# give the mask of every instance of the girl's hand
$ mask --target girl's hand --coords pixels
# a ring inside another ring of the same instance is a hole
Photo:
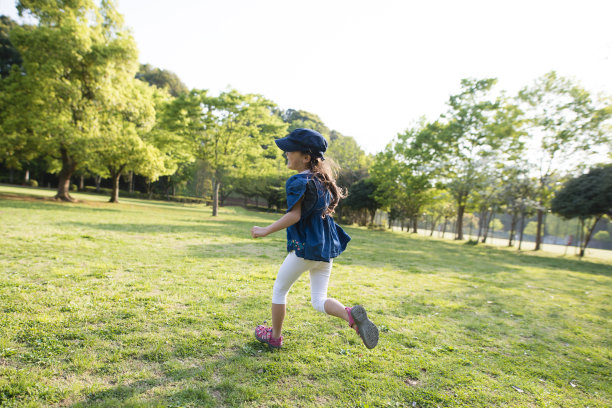
[[[251,230],[251,234],[253,238],[264,237],[268,235],[269,233],[266,227],[253,226]]]

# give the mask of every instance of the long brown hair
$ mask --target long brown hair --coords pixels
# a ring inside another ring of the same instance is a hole
[[[310,160],[308,164],[309,169],[325,186],[331,193],[332,200],[322,216],[324,219],[327,214],[331,216],[334,212],[336,207],[341,199],[346,198],[347,194],[343,189],[336,184],[336,176],[339,169],[338,165],[329,158],[323,160],[319,157],[314,157],[310,154]]]

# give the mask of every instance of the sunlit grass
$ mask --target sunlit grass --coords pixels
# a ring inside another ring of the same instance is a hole
[[[279,215],[249,212],[239,208],[222,208],[219,217],[212,218],[208,207],[126,199],[116,206],[97,196],[77,196],[87,202],[67,204],[33,198],[24,201],[22,194],[42,191],[1,187],[0,206],[0,406],[148,407],[153,406],[408,406],[500,406],[608,407],[612,402],[609,378],[612,263],[605,261],[582,261],[550,255],[524,254],[399,233],[346,228],[353,240],[335,263],[328,293],[348,305],[362,303],[382,331],[378,348],[369,351],[343,322],[314,311],[310,305],[308,277],[301,278],[290,292],[283,350],[271,353],[253,338],[254,326],[270,319],[269,304],[274,277],[285,255],[283,231],[259,240],[250,239],[250,226],[269,223]]]

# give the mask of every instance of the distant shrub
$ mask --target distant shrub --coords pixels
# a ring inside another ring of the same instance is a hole
[[[611,241],[610,234],[608,231],[602,230],[600,231],[599,231],[592,237],[595,239],[601,241]]]
[[[72,191],[76,191],[78,190],[78,186],[75,184],[71,184],[70,186],[70,190]]]
[[[28,179],[27,185],[31,187],[38,187],[39,185],[37,181],[38,180],[31,179],[29,181]]]

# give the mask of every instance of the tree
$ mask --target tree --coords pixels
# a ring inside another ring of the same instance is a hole
[[[320,133],[327,139],[329,140],[331,131],[316,114],[300,110],[288,109],[280,115],[284,121],[289,124],[287,131],[290,132],[298,128],[306,128],[314,130]]]
[[[11,30],[18,26],[18,23],[11,19],[10,17],[2,15],[0,18],[0,78],[4,78],[9,75],[13,65],[21,67],[23,61],[19,52],[12,44],[9,34]]]
[[[136,74],[136,78],[160,89],[165,90],[174,97],[177,97],[181,94],[188,93],[189,89],[186,86],[175,73],[169,71],[154,67],[148,64],[141,64],[137,73]]]
[[[132,171],[152,179],[156,179],[160,174],[173,171],[177,168],[167,168],[163,152],[153,143],[155,139],[148,132],[154,126],[155,117],[153,89],[148,85],[134,79],[132,75],[128,74],[123,78],[122,95],[118,96],[118,103],[100,114],[99,122],[101,127],[100,136],[95,139],[92,149],[95,155],[89,162],[89,167],[97,170],[96,173],[110,178],[112,182],[112,192],[109,202],[118,202],[119,188],[119,180],[124,171]]]
[[[609,144],[609,135],[606,135],[606,126],[612,116],[612,107],[609,103],[595,102],[587,91],[552,71],[537,79],[534,84],[521,90],[519,96],[526,104],[525,111],[537,152],[537,156],[534,161],[538,175],[538,220],[535,251],[540,249],[543,232],[542,230],[544,213],[550,202],[553,193],[554,183],[550,180],[561,172],[570,172],[575,171],[587,162],[588,157],[596,152],[595,146]]]
[[[261,166],[266,155],[280,159],[280,154],[274,144],[274,139],[286,135],[286,125],[275,113],[275,104],[259,95],[251,94],[241,94],[234,90],[223,92],[217,97],[209,96],[205,90],[192,90],[188,95],[179,95],[173,109],[175,114],[171,116],[173,123],[169,127],[193,144],[197,157],[206,163],[211,175],[213,202],[213,216],[218,215],[219,197],[221,186],[231,180],[236,174],[255,173],[261,171]]]
[[[413,228],[413,232],[417,233],[417,221],[423,206],[433,197],[429,194],[433,179],[439,170],[435,163],[441,157],[443,149],[439,144],[443,126],[437,122],[429,123],[422,121],[417,125],[401,134],[388,145],[383,152],[377,154],[371,169],[372,178],[378,186],[375,196],[380,205],[388,211],[391,215],[410,219]]]
[[[0,16],[0,139],[0,162],[4,162],[5,166],[12,170],[21,169],[25,163],[29,169],[30,163],[39,155],[35,144],[31,142],[31,135],[22,131],[24,122],[21,116],[22,112],[27,111],[28,105],[25,100],[27,93],[13,81],[4,80],[14,68],[17,76],[23,72],[23,61],[19,52],[14,46],[10,39],[10,32],[20,25],[6,16]],[[27,168],[25,182],[29,181],[29,170]],[[27,29],[27,25],[21,28]]]
[[[377,186],[372,178],[366,178],[353,184],[349,190],[347,198],[345,200],[345,205],[350,208],[358,212],[365,211],[370,214],[370,223],[373,224],[376,211],[380,206],[374,195],[377,188]],[[367,222],[363,223],[364,226]]]
[[[10,134],[21,135],[22,143],[33,145],[49,160],[51,171],[59,171],[59,183],[56,199],[72,201],[69,191],[70,178],[77,169],[84,166],[95,157],[95,151],[90,147],[98,145],[103,131],[105,116],[111,115],[119,104],[129,103],[118,98],[125,83],[122,79],[127,74],[134,76],[137,68],[137,50],[133,37],[122,27],[122,19],[111,0],[102,0],[98,8],[93,0],[74,0],[70,2],[51,2],[44,0],[21,0],[17,5],[19,14],[29,13],[38,20],[38,26],[29,28],[17,27],[11,31],[10,39],[22,56],[24,74],[13,69],[5,80],[13,91],[9,96],[9,105],[17,107],[11,110],[10,118],[3,119],[3,127],[8,124]]]
[[[432,198],[430,202],[425,209],[427,214],[431,216],[432,221],[431,226],[430,236],[433,236],[435,228],[439,223],[441,219],[444,219],[444,224],[442,234],[445,233],[448,221],[456,212],[453,199],[448,191],[435,188],[433,188],[429,194]]]
[[[494,78],[482,79],[484,80],[462,79],[461,84],[461,92],[450,97],[448,104],[450,109],[447,114],[448,124],[445,132],[446,136],[447,152],[444,162],[444,177],[447,181],[446,186],[456,200],[457,214],[457,230],[456,239],[463,240],[463,218],[469,197],[482,181],[483,176],[481,167],[489,164],[488,157],[495,155],[501,144],[501,139],[489,131],[487,127],[491,121],[491,116],[498,107],[498,102],[488,101],[488,93],[496,82]]]
[[[551,207],[552,211],[567,219],[578,217],[584,230],[585,222],[590,218],[594,218],[591,226],[587,226],[586,234],[581,243],[580,250],[580,257],[582,257],[598,222],[603,216],[612,217],[612,165],[607,166],[598,168],[593,168],[587,173],[568,181],[552,200]]]

